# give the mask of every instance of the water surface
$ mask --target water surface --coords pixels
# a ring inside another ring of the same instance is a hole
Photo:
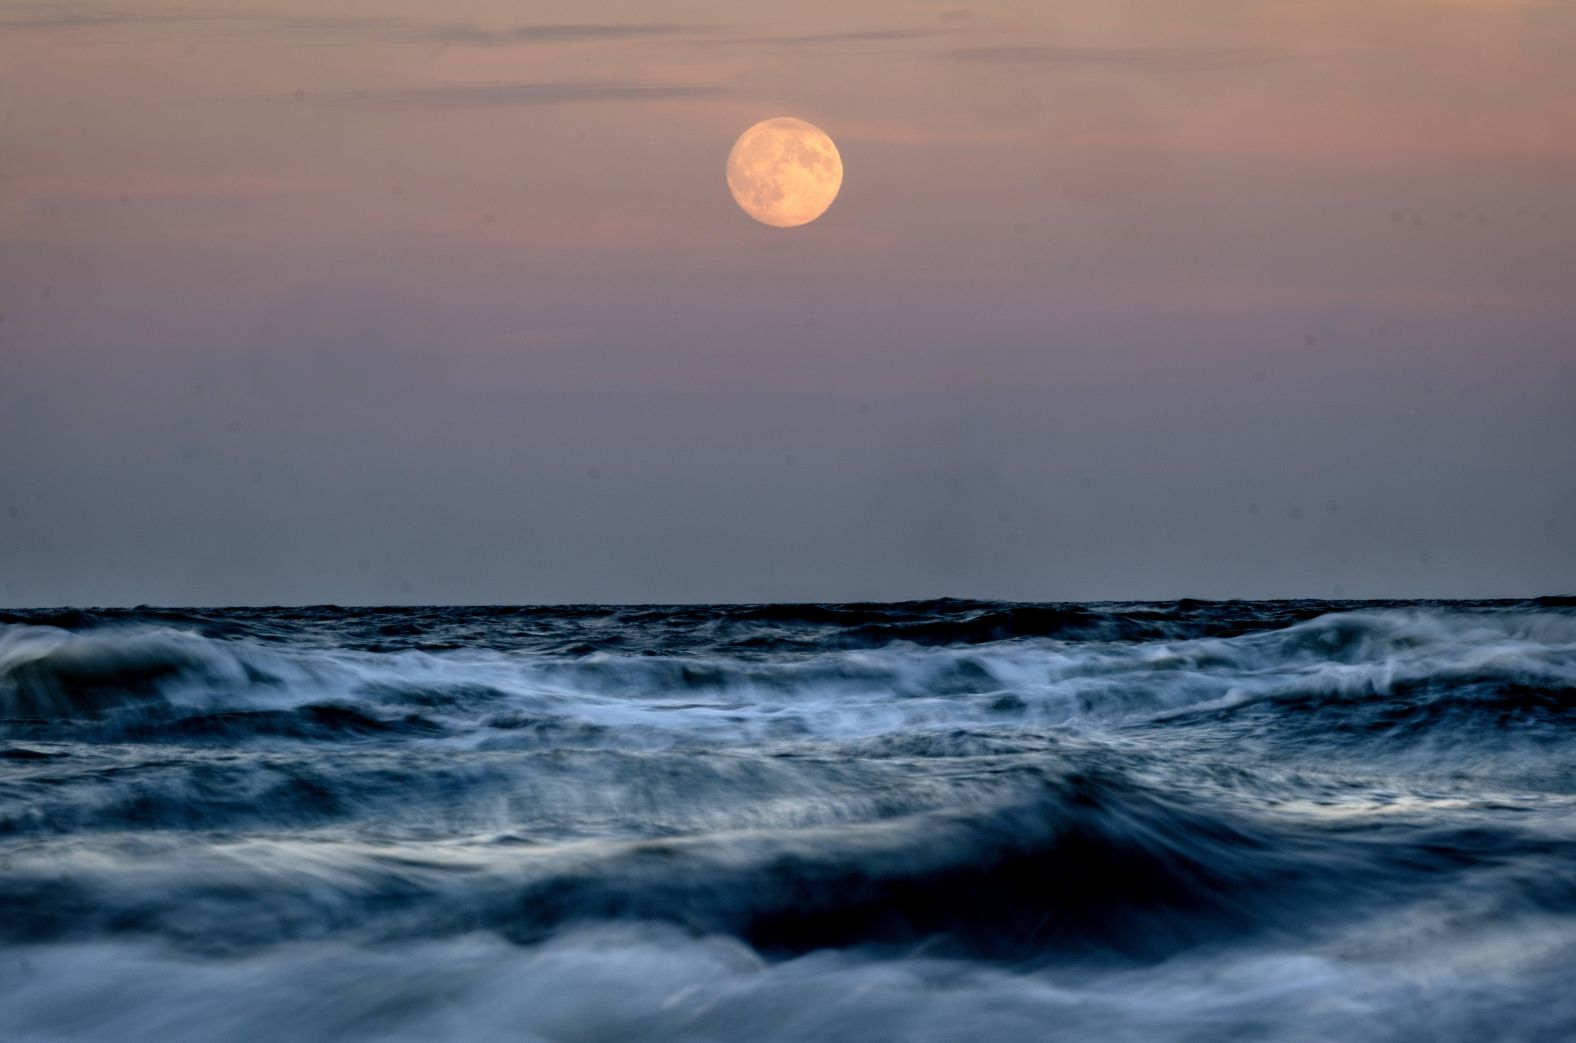
[[[0,613],[0,1040],[589,1040],[1550,1040],[1576,1038],[1576,757],[1576,600],[1519,602],[1204,602],[1041,605],[948,601],[887,605],[34,611]]]

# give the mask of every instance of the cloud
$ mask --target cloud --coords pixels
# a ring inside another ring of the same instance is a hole
[[[534,106],[596,102],[691,99],[705,98],[724,93],[724,87],[705,84],[658,84],[611,80],[594,81],[549,81],[507,84],[448,84],[420,87],[376,88],[294,93],[285,98],[327,104],[362,104],[446,108]]]
[[[1038,45],[1005,45],[958,48],[947,51],[947,56],[960,61],[1020,66],[1033,65],[1063,67],[1145,69],[1156,71],[1191,71],[1259,65],[1283,60],[1283,56],[1253,49],[1204,49]]]
[[[714,31],[712,27],[676,22],[618,23],[527,23],[490,28],[467,22],[435,22],[385,17],[286,16],[243,13],[223,10],[187,9],[144,11],[87,6],[33,4],[10,8],[0,14],[0,29],[16,32],[71,31],[189,23],[224,24],[243,31],[325,36],[353,35],[390,42],[424,42],[476,46],[499,46],[602,41],[701,35]]]
[[[721,35],[721,27],[685,22],[575,23],[526,23],[491,27],[468,22],[444,22],[381,16],[374,17],[248,14],[234,11],[193,9],[142,11],[84,6],[28,5],[12,9],[16,14],[0,16],[0,28],[13,31],[81,30],[124,27],[146,24],[224,23],[243,31],[330,38],[350,35],[387,42],[412,42],[484,47],[673,38],[710,38],[712,43],[750,46],[810,47],[823,45],[892,42],[923,39],[941,35],[934,29],[870,29],[775,35]]]
[[[445,23],[383,18],[366,19],[304,17],[272,20],[270,27],[275,31],[311,34],[351,33],[396,42],[427,42],[453,45],[496,46],[607,41],[702,35],[712,31],[711,27],[686,23],[659,22],[645,23],[534,23],[489,28],[469,23]]]
[[[646,23],[642,24],[551,24],[519,25],[496,30],[485,30],[470,25],[446,27],[450,34],[444,38],[454,42],[481,44],[537,43],[627,39],[666,36],[699,35],[712,31],[709,27],[682,23]]]
[[[72,8],[65,5],[14,5],[0,12],[0,29],[9,32],[33,31],[37,32],[82,30],[152,24],[229,20],[237,16],[216,12],[171,11],[133,11],[118,9],[90,7]]]
[[[907,30],[856,30],[798,34],[719,37],[710,42],[721,44],[775,46],[811,46],[842,43],[877,42],[891,42],[932,38],[941,34],[937,30],[911,29]]]

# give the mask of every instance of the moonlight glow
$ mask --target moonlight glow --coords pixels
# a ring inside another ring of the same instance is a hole
[[[727,161],[727,181],[734,199],[745,212],[760,222],[777,227],[793,227],[813,221],[828,209],[838,193],[844,172],[836,145],[820,128],[794,117],[777,117],[760,122],[747,129],[734,144]]]

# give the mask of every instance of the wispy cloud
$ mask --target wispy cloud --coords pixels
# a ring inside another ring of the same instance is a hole
[[[64,31],[119,28],[146,24],[227,23],[232,31],[266,34],[288,34],[327,41],[348,37],[383,41],[485,47],[672,38],[706,39],[713,44],[770,47],[811,47],[841,44],[884,43],[928,39],[942,34],[934,29],[862,29],[790,34],[728,34],[727,27],[686,22],[528,23],[490,26],[472,22],[436,21],[383,16],[283,15],[252,14],[220,9],[185,8],[159,11],[145,11],[89,6],[29,4],[0,9],[0,29],[11,31]]]
[[[1259,65],[1284,60],[1284,55],[1253,49],[1204,49],[1043,45],[1006,45],[957,48],[946,51],[947,56],[960,61],[1006,65],[1141,69],[1156,71],[1193,71]]]
[[[73,7],[63,4],[25,4],[0,8],[0,30],[11,32],[33,31],[38,32],[84,30],[154,24],[234,20],[237,16],[226,13],[182,10],[158,11],[140,11],[95,7]]]
[[[396,42],[422,42],[475,46],[497,46],[608,41],[703,35],[712,31],[712,27],[686,23],[662,22],[640,23],[533,23],[491,27],[459,22],[432,22],[385,18],[330,18],[305,17],[273,20],[269,26],[273,31],[312,35],[350,34]]]
[[[613,40],[670,36],[701,35],[712,31],[710,27],[683,23],[589,24],[542,24],[520,25],[490,30],[467,25],[444,27],[445,39],[456,42],[486,45],[491,44],[536,43]]]
[[[173,24],[223,24],[233,31],[318,36],[326,40],[348,36],[392,42],[417,42],[477,46],[499,46],[605,41],[704,35],[714,31],[713,27],[675,22],[611,23],[530,23],[490,27],[467,22],[441,22],[385,17],[280,16],[195,8],[143,11],[109,7],[29,4],[0,8],[0,30],[11,32],[75,31]]]
[[[419,87],[395,87],[293,93],[278,100],[344,105],[358,104],[450,108],[553,105],[598,102],[697,99],[715,96],[726,92],[722,86],[703,84],[655,84],[630,81],[601,80],[597,81],[550,81],[506,84],[447,84]]]
[[[776,35],[720,36],[710,42],[720,44],[796,47],[844,43],[889,42],[928,39],[940,35],[940,31],[927,29],[889,29],[885,30],[858,30]]]

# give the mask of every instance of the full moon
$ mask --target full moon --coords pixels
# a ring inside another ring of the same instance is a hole
[[[823,130],[807,122],[790,116],[763,120],[744,131],[730,150],[727,165],[727,181],[734,200],[749,216],[773,227],[793,227],[809,223],[825,212],[837,196],[843,177],[843,165],[835,144]]]

